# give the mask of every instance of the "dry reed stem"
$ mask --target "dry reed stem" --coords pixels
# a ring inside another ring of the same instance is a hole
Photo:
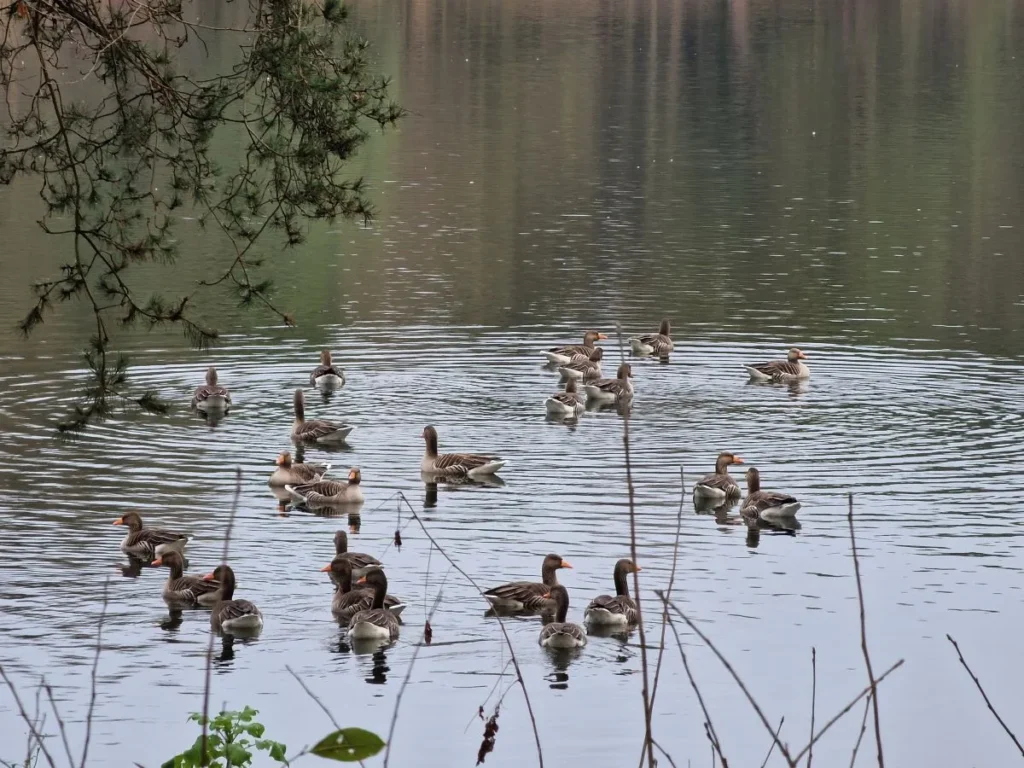
[[[536,719],[521,669],[502,617],[496,614],[500,630],[510,653],[510,660],[515,671],[516,679],[523,693],[524,699],[532,729],[540,768],[544,767],[543,754]],[[403,493],[399,492],[400,499],[404,502],[410,513],[430,542],[458,573],[470,583],[483,598],[484,592],[473,578],[457,564],[432,535],[422,520]]]
[[[327,716],[336,730],[340,730],[341,726],[328,708],[318,696],[314,693],[294,670],[289,665],[285,665],[285,669],[296,681],[304,691],[319,707]]]
[[[211,628],[209,636],[206,657],[202,715],[201,756],[201,764],[205,766],[209,761],[207,753],[208,725],[209,706],[214,639],[215,635]],[[222,564],[227,565],[231,537],[240,499],[242,471],[240,467],[236,467],[235,480],[235,488],[229,518],[225,532],[225,536],[222,554]]]
[[[802,750],[796,755],[795,760],[799,761],[827,731],[856,705],[863,697],[870,695],[874,689],[872,685],[868,685],[852,700],[845,706],[832,718],[828,721]],[[883,674],[877,677],[874,682],[876,687],[891,673],[903,665],[904,660],[900,659],[886,670]]]
[[[1010,737],[1023,756],[1024,754],[1024,747],[999,714],[992,704],[985,691],[978,677],[976,676],[968,665],[963,655],[957,642],[953,639],[951,635],[947,634],[946,637],[956,650],[960,662],[968,673],[982,696],[988,708],[1003,729]]]
[[[816,704],[816,649],[812,646],[812,698],[811,707],[810,730],[810,737],[813,744]],[[808,751],[807,768],[811,768],[813,757],[813,747]]]
[[[696,695],[705,719],[705,730],[713,750],[721,761],[723,768],[728,768],[728,762],[723,753],[720,741],[713,725],[710,714],[690,669],[687,656],[676,627],[669,614],[666,606],[664,593],[657,592],[663,601],[663,613],[666,623],[671,626],[689,682]]]
[[[645,736],[644,743],[647,756],[648,768],[654,768],[655,764],[653,745],[648,664],[646,640],[642,609],[638,572],[635,568],[633,572],[634,590],[634,601],[636,605],[641,655],[642,676],[642,691],[645,726]],[[623,445],[626,475],[627,494],[629,513],[630,549],[631,560],[637,564],[635,497],[632,474],[629,428],[629,408],[621,410],[623,425]],[[625,350],[621,324],[616,323],[621,362],[625,364]]]
[[[855,535],[853,512],[853,496],[851,492],[848,496],[848,519],[851,547],[854,565],[858,597],[861,641],[861,646],[866,668],[871,685],[873,716],[877,750],[877,759],[879,768],[884,768],[884,759],[880,726],[880,721],[876,683],[874,675],[866,637],[866,622],[865,609]]]
[[[708,636],[703,633],[697,625],[660,591],[656,591],[663,603],[681,618],[687,625],[715,655],[723,665],[737,684],[758,716],[768,733],[772,736],[775,743],[791,768],[796,768],[796,762],[785,745],[779,740],[762,709],[742,679],[725,656],[721,652]]]
[[[869,694],[865,702],[865,706],[862,721],[857,740],[851,753],[850,768],[854,768],[859,749],[866,731],[868,716],[871,710],[871,695]]]
[[[761,768],[766,768],[768,762],[777,742],[778,742],[781,729],[784,723],[785,717],[783,716],[780,720],[779,725],[774,734],[773,741],[769,748],[768,752],[761,765]]]

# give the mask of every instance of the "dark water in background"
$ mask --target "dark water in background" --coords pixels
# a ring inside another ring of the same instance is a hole
[[[943,637],[956,636],[1009,722],[1020,722],[1017,639],[1020,632],[1022,459],[1024,290],[1019,213],[1024,203],[1024,4],[936,2],[551,3],[358,3],[353,11],[410,114],[398,132],[371,142],[354,168],[370,178],[381,213],[375,225],[316,229],[303,249],[276,255],[267,269],[300,327],[282,330],[258,313],[238,315],[230,298],[210,296],[203,315],[226,334],[212,353],[191,352],[174,333],[129,338],[135,380],[182,404],[169,418],[119,417],[69,446],[52,441],[48,424],[75,396],[84,311],[63,307],[30,342],[0,335],[0,656],[25,691],[45,671],[78,738],[85,715],[94,630],[105,578],[112,577],[92,750],[98,764],[159,763],[194,740],[185,713],[199,708],[208,621],[204,612],[171,623],[159,595],[163,572],[122,579],[113,519],[128,510],[197,536],[189,550],[194,572],[218,562],[236,465],[245,471],[231,558],[244,593],[263,607],[268,626],[257,642],[236,644],[215,667],[213,704],[252,705],[291,753],[330,728],[284,668],[290,664],[346,723],[385,732],[425,614],[443,580],[444,604],[433,620],[434,642],[416,661],[395,740],[394,764],[469,764],[483,728],[474,717],[508,660],[498,627],[412,524],[400,552],[391,547],[397,489],[421,510],[427,493],[418,475],[422,425],[437,424],[443,448],[495,450],[510,458],[503,488],[441,488],[427,524],[453,557],[482,584],[534,576],[544,553],[556,550],[576,566],[564,576],[577,620],[588,598],[610,588],[611,565],[629,549],[620,420],[614,412],[586,416],[576,428],[545,422],[542,401],[557,383],[535,351],[594,327],[652,331],[663,314],[678,328],[672,364],[637,363],[632,429],[638,541],[645,586],[661,589],[669,580],[682,464],[691,483],[727,448],[760,467],[766,484],[802,498],[801,532],[748,543],[745,529],[684,509],[675,597],[722,647],[793,746],[804,744],[810,708],[810,647],[818,649],[818,717],[828,717],[865,685],[846,525],[846,493],[856,492],[870,635],[876,669],[906,657],[880,699],[891,764],[1002,765],[1014,755]],[[394,591],[412,602],[399,644],[377,658],[350,654],[329,614],[330,588],[322,573],[341,519],[281,515],[264,482],[274,456],[288,445],[290,390],[303,384],[323,345],[334,347],[350,383],[326,405],[312,394],[309,409],[356,423],[351,449],[330,460],[361,467],[368,498],[353,548],[384,556]],[[639,756],[642,728],[638,640],[596,639],[568,664],[536,647],[537,621],[508,623],[532,698],[549,764],[628,765]],[[26,284],[55,270],[61,252],[35,228],[34,189],[0,190],[3,245],[0,322],[9,329],[30,303]],[[769,740],[713,657],[686,631],[692,662],[731,763],[760,765]],[[654,732],[680,765],[709,763],[700,710],[670,643],[658,698]],[[739,363],[777,356],[792,343],[808,351],[814,375],[804,392],[746,386]],[[529,765],[533,747],[520,693],[506,696],[492,765]],[[237,409],[213,429],[185,409],[191,390],[212,361],[235,396]],[[139,279],[186,290],[223,246],[183,224],[180,268]],[[814,750],[823,765],[846,764],[859,726],[859,709]],[[0,697],[0,744],[21,743],[23,730],[9,696]],[[208,20],[238,22],[228,4]]]

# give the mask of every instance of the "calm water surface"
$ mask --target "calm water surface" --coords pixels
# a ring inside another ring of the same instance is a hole
[[[880,698],[887,755],[894,765],[1001,765],[1014,754],[955,661],[945,633],[959,640],[1008,721],[1019,722],[1022,543],[1024,289],[1019,212],[1024,204],[1024,139],[1019,129],[1024,62],[1022,3],[840,2],[823,9],[807,2],[482,4],[439,1],[357,4],[354,13],[411,114],[397,133],[373,141],[359,159],[381,209],[375,225],[313,230],[308,245],[270,261],[281,306],[296,311],[298,329],[282,329],[210,295],[203,313],[225,333],[223,345],[201,354],[163,332],[126,338],[134,380],[178,404],[167,418],[125,414],[67,445],[52,439],[51,420],[70,406],[80,382],[81,309],[63,307],[30,342],[0,335],[0,656],[28,699],[41,672],[52,682],[76,742],[83,729],[96,621],[110,579],[92,750],[96,765],[157,764],[194,740],[185,716],[200,703],[209,618],[200,610],[172,617],[159,596],[165,571],[124,575],[113,519],[134,508],[150,523],[192,532],[191,571],[209,570],[219,560],[237,466],[244,472],[231,556],[244,595],[262,606],[267,627],[257,640],[217,646],[212,702],[258,707],[269,734],[297,750],[331,727],[284,668],[290,665],[345,723],[385,732],[426,615],[440,589],[433,645],[421,649],[402,703],[394,765],[470,765],[480,741],[479,705],[489,709],[511,682],[500,628],[393,499],[401,491],[452,557],[481,584],[536,577],[543,554],[556,551],[576,566],[564,575],[577,621],[590,597],[611,589],[611,565],[629,552],[621,418],[614,411],[586,415],[574,426],[546,421],[542,401],[558,385],[537,351],[579,337],[583,328],[654,330],[663,314],[673,319],[678,346],[669,364],[636,361],[632,433],[639,558],[646,590],[665,587],[671,570],[682,465],[688,486],[728,449],[760,468],[766,485],[802,499],[800,532],[754,538],[732,519],[683,509],[675,598],[722,647],[791,744],[802,746],[809,726],[811,647],[818,649],[818,717],[828,717],[865,685],[846,520],[847,493],[855,493],[871,645],[876,669],[906,658]],[[537,646],[538,619],[507,622],[533,702],[548,764],[632,765],[642,741],[639,639],[596,638],[574,659],[552,657]],[[304,384],[322,346],[334,348],[349,384],[327,401],[309,391],[308,411],[357,424],[349,450],[305,456],[362,469],[367,498],[359,521],[282,511],[265,483],[276,454],[289,446],[290,391]],[[334,531],[358,523],[351,546],[385,560],[393,591],[410,602],[400,643],[381,654],[354,654],[331,616],[327,575]],[[9,329],[29,305],[28,283],[57,267],[60,248],[37,232],[31,187],[0,190],[0,223],[5,235],[0,320]],[[730,763],[759,766],[769,742],[734,685],[692,633],[682,633]],[[710,764],[700,710],[671,641],[656,704],[655,735],[681,766]],[[425,487],[418,474],[424,424],[437,425],[443,449],[496,451],[510,459],[498,487]],[[777,357],[792,343],[808,352],[814,377],[801,389],[747,385],[740,363]],[[520,693],[505,697],[493,766],[530,765],[534,746]],[[141,279],[187,289],[224,250],[184,224],[181,268]],[[191,391],[212,362],[234,394],[235,410],[214,426],[186,410]],[[851,715],[814,752],[823,765],[847,764],[859,725]],[[0,745],[21,744],[25,731],[8,694],[0,695]]]

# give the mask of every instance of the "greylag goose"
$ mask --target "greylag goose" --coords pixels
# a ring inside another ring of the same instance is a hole
[[[364,497],[361,487],[361,471],[357,468],[351,468],[348,475],[348,482],[321,479],[313,482],[294,485],[289,484],[284,487],[294,500],[316,506],[324,506],[334,504],[355,504],[364,502]]]
[[[639,356],[654,355],[660,357],[668,356],[674,350],[674,344],[670,337],[670,321],[666,318],[661,321],[659,333],[641,335],[628,340],[633,354]]]
[[[380,568],[373,568],[356,583],[365,584],[373,589],[372,608],[360,611],[351,616],[348,627],[348,635],[353,640],[380,640],[388,642],[398,639],[400,626],[397,616],[385,607],[387,588],[387,577]]]
[[[566,379],[581,379],[586,380],[599,379],[601,375],[601,361],[603,357],[603,348],[595,347],[588,358],[578,357],[557,369]]]
[[[320,365],[315,368],[310,376],[310,384],[317,387],[336,388],[344,385],[345,379],[343,370],[339,367],[333,365],[331,351],[325,348],[321,353],[320,358]]]
[[[268,484],[277,487],[288,485],[296,485],[318,481],[329,471],[332,464],[294,463],[290,452],[282,452],[275,462],[277,467],[270,477]]]
[[[201,411],[225,411],[229,409],[231,404],[230,394],[225,387],[218,385],[218,378],[216,369],[212,365],[206,372],[206,383],[196,388],[191,402],[191,406]]]
[[[747,489],[747,496],[743,499],[740,511],[744,518],[758,518],[768,521],[789,519],[794,518],[801,505],[795,497],[784,493],[761,491],[760,486],[760,477],[757,468],[749,468],[745,474]]]
[[[344,442],[354,427],[319,419],[304,420],[304,395],[302,389],[295,389],[294,402],[295,420],[292,431],[292,439],[297,442],[304,442],[326,444],[340,444]]]
[[[809,358],[799,349],[794,347],[789,350],[786,360],[780,360],[757,364],[742,365],[748,373],[751,381],[765,382],[770,381],[778,383],[796,381],[809,378],[810,374],[809,368],[801,361]]]
[[[190,536],[156,528],[146,529],[139,514],[132,511],[113,521],[113,525],[123,525],[128,527],[129,531],[120,544],[121,551],[130,556],[149,561],[155,557],[171,551],[183,552]]]
[[[566,383],[565,390],[553,394],[545,401],[546,411],[550,416],[563,418],[570,417],[578,417],[585,409],[585,404],[577,393],[576,379],[569,378]]]
[[[372,608],[374,589],[366,588],[352,589],[353,572],[352,565],[347,559],[335,558],[331,563],[320,570],[331,573],[331,580],[338,585],[332,600],[332,613],[339,619],[347,622],[358,612]],[[392,595],[386,593],[383,607],[397,616],[404,610],[405,606],[401,601]]]
[[[744,464],[743,459],[729,452],[722,452],[717,456],[714,473],[706,475],[697,482],[694,487],[694,495],[713,500],[723,500],[738,499],[741,495],[741,489],[735,480],[728,472],[728,467],[735,464]]]
[[[170,569],[169,578],[165,584],[162,594],[164,600],[170,604],[179,605],[194,605],[211,606],[217,603],[221,597],[220,589],[221,585],[215,580],[206,580],[202,577],[184,575],[184,562],[181,554],[176,551],[170,551],[158,557],[152,561],[151,566],[164,566]]]
[[[608,339],[606,334],[595,331],[586,331],[581,345],[570,345],[551,348],[544,353],[549,363],[557,365],[565,365],[577,357],[589,358],[595,347],[595,341]]]
[[[221,585],[221,598],[212,609],[210,621],[213,632],[242,632],[258,630],[264,625],[262,615],[256,605],[249,601],[233,599],[236,583],[233,571],[228,565],[220,565],[203,579],[207,581],[219,581]]]
[[[365,553],[357,552],[349,552],[348,547],[348,536],[344,530],[337,530],[334,537],[335,556],[332,562],[347,562],[352,569],[354,577],[358,579],[373,567],[383,567],[378,559]],[[332,572],[332,582],[339,583],[334,577]]]
[[[506,461],[497,456],[459,453],[438,454],[438,435],[434,426],[426,426],[423,431],[422,436],[426,443],[425,454],[421,463],[421,471],[428,475],[451,477],[490,475],[496,473],[505,465]]]
[[[546,647],[563,649],[583,647],[586,643],[587,639],[584,629],[579,624],[566,622],[569,605],[569,598],[566,588],[560,584],[551,587],[547,596],[555,605],[555,621],[544,625],[539,636],[539,645]]]
[[[592,600],[584,611],[584,620],[592,624],[607,625],[617,625],[632,624],[637,622],[639,614],[635,601],[629,594],[627,579],[627,574],[643,570],[629,559],[621,559],[616,562],[613,572],[613,578],[616,592],[615,596],[601,595]]]
[[[484,596],[494,607],[509,610],[525,610],[530,611],[549,610],[554,606],[548,595],[550,589],[558,585],[556,570],[563,568],[572,568],[572,565],[557,554],[549,554],[543,559],[540,583],[523,581],[504,584],[485,591]]]
[[[621,363],[617,371],[617,379],[602,379],[583,385],[589,399],[599,403],[611,403],[631,397],[634,390],[631,380],[632,376],[631,367],[628,363]]]

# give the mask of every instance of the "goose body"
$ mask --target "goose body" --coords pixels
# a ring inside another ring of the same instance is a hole
[[[332,613],[340,620],[347,622],[356,614],[362,611],[372,609],[373,605],[374,590],[370,588],[353,589],[352,585],[353,571],[352,565],[349,561],[342,558],[335,558],[331,563],[320,570],[331,573],[331,579],[337,586],[332,601]],[[397,616],[404,610],[405,604],[392,595],[386,593],[383,607]]]
[[[242,633],[258,631],[263,627],[263,617],[256,605],[249,601],[233,599],[236,583],[233,571],[228,565],[221,565],[203,579],[209,581],[219,581],[221,585],[221,598],[212,608],[210,621],[213,632]]]
[[[120,544],[121,551],[130,556],[150,562],[155,557],[172,551],[183,552],[190,537],[188,535],[155,528],[144,528],[141,517],[136,512],[130,512],[112,522],[116,525],[123,525],[128,527],[129,531]]]
[[[285,489],[294,500],[314,506],[324,506],[334,504],[355,504],[364,502],[364,497],[361,487],[361,473],[359,469],[353,467],[349,473],[347,482],[320,479],[313,482],[294,485],[289,484],[285,485]]]
[[[320,361],[320,365],[316,367],[310,375],[310,385],[328,389],[333,389],[343,386],[345,382],[344,372],[341,368],[332,364],[331,350],[325,349],[321,352]]]
[[[556,554],[549,554],[543,560],[541,572],[541,583],[521,581],[504,584],[485,591],[483,596],[496,608],[512,611],[535,611],[550,610],[555,606],[548,596],[551,588],[558,585],[556,570],[573,566]]]
[[[288,485],[298,485],[318,481],[330,470],[331,464],[293,463],[290,452],[283,452],[276,461],[277,467],[270,477],[268,484],[275,487],[282,487]]]
[[[365,584],[373,588],[372,606],[367,610],[361,610],[350,617],[348,628],[349,637],[356,640],[375,640],[389,642],[399,639],[400,625],[397,616],[385,607],[385,601],[387,589],[387,578],[381,569],[373,568],[356,583]]]
[[[633,354],[639,356],[651,356],[666,357],[674,350],[674,344],[670,337],[670,324],[668,319],[663,319],[658,333],[640,335],[640,336],[628,339]]]
[[[584,620],[592,624],[608,626],[613,625],[627,625],[636,623],[640,615],[635,601],[629,594],[627,578],[627,574],[641,571],[641,568],[628,559],[622,559],[616,562],[613,572],[613,578],[616,590],[615,596],[601,595],[593,599],[588,605],[584,613]]]
[[[810,370],[803,362],[807,357],[802,351],[794,347],[789,350],[786,360],[779,360],[766,363],[743,365],[744,369],[748,372],[751,381],[762,382],[773,382],[778,383],[799,381],[809,378]]]
[[[562,376],[568,379],[589,380],[601,378],[601,361],[603,357],[603,350],[599,347],[595,347],[588,358],[578,357],[558,368]]]
[[[735,480],[728,472],[728,466],[735,464],[743,464],[743,459],[729,452],[723,452],[716,458],[715,472],[700,479],[694,486],[694,494],[699,497],[714,500],[738,499],[741,495],[741,489]]]
[[[194,605],[211,606],[217,603],[221,598],[220,583],[215,580],[206,581],[203,577],[183,575],[184,564],[181,554],[175,551],[171,551],[154,559],[151,565],[169,567],[170,573],[162,592],[163,599],[171,605]]]
[[[421,462],[421,472],[428,475],[446,477],[474,477],[497,473],[507,462],[496,456],[461,453],[438,454],[438,437],[436,429],[432,426],[426,426],[422,434],[426,444],[425,454]]]
[[[793,496],[782,493],[764,491],[760,489],[760,479],[758,469],[750,468],[745,475],[746,479],[748,492],[741,505],[741,515],[748,519],[761,519],[766,521],[791,520],[795,518],[797,512],[801,507],[801,503]]]
[[[570,345],[551,348],[544,353],[549,363],[556,365],[566,365],[578,356],[588,359],[594,348],[596,341],[609,338],[604,334],[596,331],[587,331],[584,335],[583,343],[579,345]]]
[[[292,430],[292,438],[294,442],[315,443],[329,445],[339,445],[345,442],[354,427],[319,419],[304,420],[304,396],[301,389],[295,389],[294,402],[295,419]]]
[[[556,606],[556,621],[546,624],[542,629],[539,636],[539,644],[544,647],[559,649],[565,649],[578,648],[586,645],[587,639],[586,634],[582,626],[566,621],[568,612],[569,602],[567,590],[561,585],[557,585],[550,588],[549,597]]]
[[[593,401],[601,403],[610,403],[629,398],[633,395],[634,390],[631,380],[632,376],[630,364],[623,363],[619,366],[616,379],[602,379],[586,384],[584,388],[587,394],[588,401]]]
[[[563,418],[572,417],[578,417],[585,409],[585,404],[577,393],[576,379],[569,378],[564,391],[554,393],[545,402],[546,411],[550,416]]]
[[[206,373],[206,383],[196,388],[191,402],[191,406],[201,411],[226,411],[230,408],[231,402],[230,394],[226,388],[218,384],[217,370],[211,366]]]

